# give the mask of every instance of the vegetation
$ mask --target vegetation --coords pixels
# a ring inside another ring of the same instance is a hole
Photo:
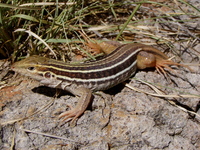
[[[174,54],[178,55],[182,52],[174,48],[174,44],[184,45],[187,44],[182,50],[195,45],[199,42],[199,31],[197,22],[200,16],[199,14],[200,10],[191,4],[183,0],[173,1],[156,0],[148,1],[108,1],[102,0],[96,1],[92,0],[86,1],[80,0],[63,2],[59,1],[54,2],[44,1],[42,2],[29,0],[25,1],[13,0],[3,1],[0,4],[0,58],[12,58],[13,61],[29,55],[39,55],[61,59],[65,60],[72,57],[74,54],[85,53],[90,56],[86,49],[82,47],[85,44],[83,35],[88,39],[100,42],[103,40],[115,40],[120,41],[123,43],[130,42],[143,43],[153,45],[160,45],[162,50],[169,51],[173,51]]]

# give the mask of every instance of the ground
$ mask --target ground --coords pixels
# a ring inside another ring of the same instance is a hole
[[[94,99],[91,107],[79,118],[75,127],[70,127],[69,124],[58,119],[58,114],[66,110],[68,104],[75,104],[77,98],[63,92],[62,96],[54,100],[52,96],[57,91],[41,85],[36,81],[25,78],[19,85],[3,88],[1,91],[1,97],[3,101],[7,101],[6,106],[2,108],[1,117],[1,123],[6,123],[2,127],[1,133],[3,137],[1,140],[4,149],[8,149],[14,139],[16,149],[27,149],[28,146],[32,149],[110,149],[175,149],[190,149],[192,150],[200,148],[200,121],[198,116],[186,112],[176,106],[170,104],[168,100],[172,100],[178,103],[185,108],[195,110],[199,104],[199,98],[161,98],[134,91],[128,88],[123,85],[119,85],[105,92],[107,94],[94,95]],[[176,68],[176,74],[169,75],[166,79],[163,74],[158,74],[155,70],[145,71],[138,71],[134,77],[141,80],[162,85],[162,91],[169,94],[176,94],[182,91],[186,93],[199,94],[200,79],[198,73],[198,67],[193,67],[195,73],[190,72],[186,69],[182,68]],[[137,80],[132,79],[128,84],[148,92],[153,92],[148,86],[143,84]],[[28,116],[39,109],[43,110],[39,113],[14,123],[10,121]],[[171,88],[175,89],[173,93]]]

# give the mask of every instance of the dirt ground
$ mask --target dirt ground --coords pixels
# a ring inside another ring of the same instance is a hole
[[[70,127],[69,124],[58,119],[58,115],[67,109],[67,104],[75,105],[77,98],[63,92],[58,98],[54,99],[53,97],[57,90],[43,86],[39,86],[39,82],[25,78],[18,77],[15,82],[20,84],[1,89],[1,101],[2,105],[1,112],[1,123],[4,123],[1,127],[1,149],[9,149],[14,141],[13,147],[16,149],[86,149],[118,149],[122,150],[129,149],[186,149],[191,150],[200,149],[200,117],[184,111],[183,108],[188,110],[195,111],[200,115],[199,104],[199,98],[161,98],[134,91],[122,85],[119,85],[105,92],[105,94],[98,95],[94,94],[94,99],[91,108],[87,111],[79,118],[75,127]],[[136,79],[132,79],[129,83],[132,86],[151,93],[155,93],[151,88],[137,80],[138,79],[156,84],[165,94],[175,95],[180,94],[184,95],[189,94],[199,95],[200,91],[200,84],[199,67],[191,67],[195,72],[190,72],[184,68],[175,68],[176,74],[172,73],[166,78],[162,75],[158,74],[155,70],[143,71],[138,71],[134,76]],[[37,109],[42,111],[30,117],[24,118],[33,114]],[[178,106],[170,104],[169,100],[174,101]],[[14,123],[11,122],[21,118],[24,119]]]

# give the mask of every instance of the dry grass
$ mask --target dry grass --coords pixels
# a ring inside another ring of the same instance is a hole
[[[34,4],[29,1],[24,2],[16,0],[11,2],[4,2],[0,3],[1,10],[0,13],[0,31],[1,33],[0,38],[1,42],[0,53],[0,58],[12,58],[12,60],[20,59],[33,54],[62,59],[64,60],[71,57],[73,53],[77,54],[77,51],[81,50],[82,48],[83,37],[80,35],[80,31],[86,34],[89,38],[94,38],[97,40],[117,40],[125,43],[130,42],[144,43],[152,45],[157,44],[161,45],[161,48],[171,52],[179,57],[182,52],[174,48],[174,44],[178,43],[182,46],[182,50],[187,54],[187,48],[194,47],[199,41],[199,29],[197,28],[200,10],[196,7],[182,0],[176,1],[166,1],[162,0],[146,1],[131,1],[115,2],[100,0],[102,1],[91,1],[85,2],[80,0],[76,1],[69,1],[68,3],[60,2],[55,3],[34,1],[36,2]],[[192,52],[193,58],[198,57],[196,52]],[[28,34],[28,32],[34,33],[37,37],[33,36],[33,34]]]

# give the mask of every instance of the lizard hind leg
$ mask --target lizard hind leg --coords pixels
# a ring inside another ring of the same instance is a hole
[[[175,73],[175,72],[170,66],[174,65],[177,66],[181,66],[186,68],[192,72],[193,71],[189,66],[182,64],[177,63],[172,61],[173,60],[166,60],[162,59],[164,60],[157,60],[156,63],[156,67],[155,65],[156,70],[160,73],[161,72],[165,74],[166,76],[166,73],[164,69],[162,68],[166,68],[172,72]]]

